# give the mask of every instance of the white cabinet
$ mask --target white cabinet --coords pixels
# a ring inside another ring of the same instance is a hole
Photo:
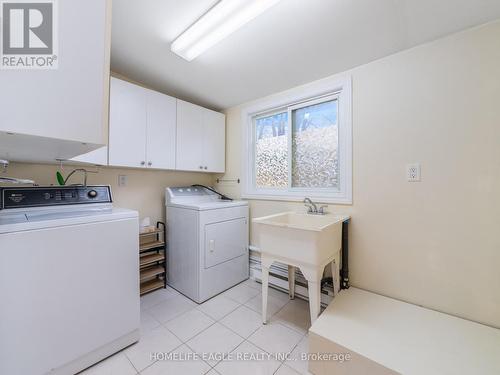
[[[176,161],[176,169],[181,170],[212,172],[224,173],[225,169],[225,115],[181,100],[177,100],[177,138]]]
[[[7,157],[11,160],[52,161],[56,158],[68,158],[95,149],[107,143],[107,114],[109,69],[111,1],[96,0],[56,1],[57,8],[58,64],[57,69],[9,70],[0,70],[0,156]]]
[[[112,77],[111,82],[110,105],[109,159],[109,165],[129,167],[148,167],[162,169],[175,169],[176,111],[176,99]]]
[[[165,169],[223,173],[225,169],[225,115],[142,87],[112,76],[110,86],[109,141],[108,147],[70,159],[74,162],[125,167]]]
[[[177,134],[176,169],[183,170],[196,170],[198,171],[203,169],[203,137],[201,124],[202,114],[202,107],[181,100],[177,100]]]
[[[146,165],[146,124],[147,120],[146,91],[141,87],[115,78],[111,78],[110,88],[109,151],[109,164],[114,166],[139,167]]]
[[[171,97],[151,90],[147,90],[147,121],[146,160],[149,167],[161,169],[175,169],[176,147],[176,99]]]
[[[203,144],[203,152],[204,168],[211,172],[225,173],[225,115],[221,113],[205,109],[204,108],[202,121],[203,125]]]

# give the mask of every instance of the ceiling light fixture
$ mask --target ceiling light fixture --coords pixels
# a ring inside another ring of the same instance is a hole
[[[190,61],[262,13],[281,0],[221,0],[186,30],[171,44],[171,51],[188,61]]]

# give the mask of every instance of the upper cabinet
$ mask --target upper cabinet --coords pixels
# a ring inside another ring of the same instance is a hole
[[[176,99],[116,78],[111,78],[110,105],[109,158],[109,165],[117,166],[168,169],[175,169],[176,114]]]
[[[177,100],[177,137],[176,160],[176,169],[181,170],[212,172],[224,173],[225,169],[225,115],[181,100]]]
[[[146,92],[143,88],[115,78],[111,78],[110,89],[110,103],[109,120],[110,124],[109,133],[109,164],[115,166],[140,167],[146,166],[146,125],[147,119],[146,96]]]
[[[204,137],[203,148],[204,169],[212,172],[225,173],[225,115],[221,113],[205,109],[204,108],[202,120]]]
[[[30,69],[18,67],[14,69],[4,69],[0,71],[0,158],[23,161],[53,161],[57,158],[66,159],[98,148],[107,144],[108,126],[109,66],[111,15],[111,0],[106,0],[55,1],[51,40],[54,49],[51,58],[56,55],[57,65],[54,69]],[[26,39],[23,48],[28,48],[31,41]],[[51,22],[48,16],[40,22]],[[30,2],[35,7],[37,2]],[[25,19],[29,18],[25,13]]]
[[[171,97],[151,90],[147,90],[147,117],[146,158],[148,167],[163,169],[175,169],[176,151],[176,99]]]
[[[109,143],[107,147],[70,159],[74,162],[125,167],[224,173],[225,169],[225,115],[142,87],[112,76],[110,85],[109,132]]]
[[[202,117],[202,107],[177,99],[177,131],[176,168],[182,170],[194,170],[198,171],[203,170],[203,130],[201,125]]]

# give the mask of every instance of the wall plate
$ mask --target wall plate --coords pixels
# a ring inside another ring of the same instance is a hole
[[[406,168],[407,170],[407,178],[408,182],[420,182],[421,180],[421,168],[419,163],[416,163],[412,164],[408,164]]]

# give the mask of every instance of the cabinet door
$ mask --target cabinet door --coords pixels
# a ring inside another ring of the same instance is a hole
[[[176,99],[166,95],[151,90],[147,90],[147,138],[146,147],[147,163],[148,167],[162,169],[175,169],[176,147]]]
[[[0,69],[0,134],[0,158],[7,157],[9,161],[20,160],[43,161],[54,162],[54,158],[66,159],[97,148],[105,144],[107,140],[109,61],[111,25],[111,0],[87,0],[83,1],[56,1],[57,9],[53,14],[58,21],[57,29],[59,47],[57,52],[59,63],[57,69],[38,69],[32,70]],[[5,136],[5,132],[14,133],[16,147],[11,149],[8,145],[13,143],[11,135]],[[42,26],[44,34],[51,31]],[[24,37],[27,42],[28,33]]]
[[[117,166],[136,167],[144,167],[146,163],[146,123],[147,119],[146,104],[146,96],[147,91],[143,88],[112,77],[110,89],[110,121],[109,144],[109,165]]]
[[[225,115],[211,110],[204,110],[203,115],[204,138],[203,139],[204,143],[203,152],[204,150],[203,165],[205,171],[212,172],[217,172],[221,173],[225,172]]]
[[[177,136],[176,159],[176,169],[183,170],[199,171],[203,170],[203,137],[204,135],[202,123],[202,117],[203,109],[198,106],[181,100],[177,100]]]

